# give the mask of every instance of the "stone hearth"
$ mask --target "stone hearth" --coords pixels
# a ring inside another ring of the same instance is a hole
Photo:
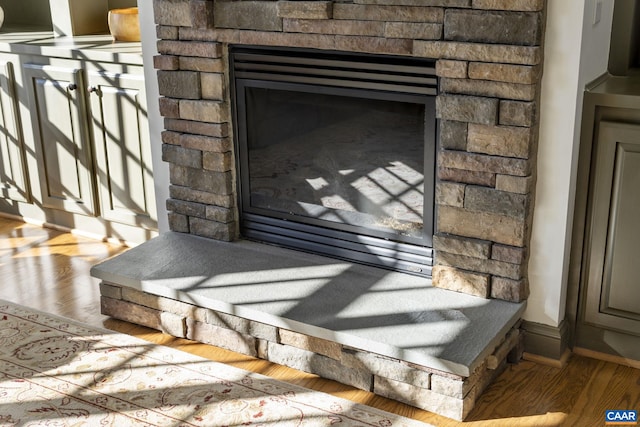
[[[168,232],[93,268],[92,275],[101,279],[102,313],[123,320],[157,329],[178,337],[188,338],[309,372],[459,420],[467,415],[484,389],[505,366],[510,352],[516,361],[522,349],[519,319],[525,304],[477,297],[432,287],[425,278],[248,241],[223,242],[175,232]]]
[[[527,261],[533,208],[544,20],[544,0],[382,0],[282,1],[154,0],[159,55],[155,57],[165,129],[162,135],[163,158],[170,166],[169,224],[172,232],[146,243],[113,260],[95,267],[92,274],[102,279],[103,313],[313,372],[456,419],[464,419],[486,385],[504,365],[509,351],[519,348],[518,320],[528,296]],[[275,264],[273,255],[287,251],[239,239],[235,146],[228,55],[230,46],[274,46],[435,59],[439,86],[435,111],[439,122],[436,192],[433,281],[393,272],[291,252]],[[372,289],[396,301],[397,293],[420,287],[417,309],[388,315],[400,330],[419,330],[428,337],[447,337],[431,348],[416,335],[416,344],[385,344],[399,333],[375,336],[381,316],[369,315],[354,329],[374,333],[366,338],[351,330],[346,333],[334,300],[322,298],[326,283],[304,298],[286,298],[286,294],[329,275],[336,264],[356,273],[339,282],[357,289],[359,281],[374,277],[357,302],[364,312],[376,313],[367,296]],[[286,271],[314,271],[314,277],[277,276],[269,283],[285,292],[280,303],[299,311],[308,303],[321,316],[309,320],[233,297],[233,292],[253,292],[278,265]],[[487,329],[488,335],[469,339],[467,326],[492,310],[500,318]],[[215,294],[217,286],[232,290],[231,294]],[[449,358],[451,352],[461,356],[465,363]],[[451,326],[436,333],[441,322]],[[393,276],[391,289],[382,289]],[[301,263],[288,265],[293,258]]]

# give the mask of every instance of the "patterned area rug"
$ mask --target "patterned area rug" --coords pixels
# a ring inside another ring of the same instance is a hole
[[[85,326],[77,322],[47,314],[0,300],[0,426],[250,426],[323,426],[336,424],[342,426],[425,426],[425,424],[372,408],[282,382],[122,334]]]

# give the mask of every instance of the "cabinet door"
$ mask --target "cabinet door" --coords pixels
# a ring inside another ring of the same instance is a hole
[[[18,113],[13,64],[14,63],[0,60],[0,197],[17,201],[28,201],[28,194],[25,159],[21,128]]]
[[[90,71],[88,76],[97,173],[99,181],[99,197],[102,217],[112,221],[154,229],[158,228],[155,217],[155,202],[149,134],[147,119],[145,87],[143,76],[123,73],[111,73],[103,71]]]
[[[598,135],[593,182],[592,207],[588,259],[588,271],[586,291],[585,320],[588,324],[604,329],[640,336],[640,267],[637,263],[640,252],[640,125],[635,125],[602,121]]]
[[[95,210],[93,189],[91,144],[90,142],[82,70],[34,64],[25,64],[24,71],[30,107],[41,191],[43,207],[94,216]]]

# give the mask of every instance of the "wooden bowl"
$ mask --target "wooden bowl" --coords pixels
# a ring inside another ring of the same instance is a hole
[[[140,41],[140,31],[138,11],[138,7],[130,7],[132,8],[114,9],[110,10],[108,14],[108,23],[110,32],[115,41],[127,41],[129,42]]]

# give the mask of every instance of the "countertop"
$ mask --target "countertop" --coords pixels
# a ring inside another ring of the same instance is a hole
[[[142,47],[140,42],[115,42],[110,34],[100,34],[96,35],[55,37],[52,31],[43,31],[36,28],[30,29],[23,28],[15,29],[3,27],[0,31],[0,52],[7,52],[21,54],[37,55],[70,59],[120,63],[123,64],[142,65]]]
[[[588,97],[593,100],[599,105],[613,105],[625,108],[632,108],[636,109],[640,108],[640,71],[626,76],[615,76],[607,74],[598,79],[589,86],[586,91]]]

